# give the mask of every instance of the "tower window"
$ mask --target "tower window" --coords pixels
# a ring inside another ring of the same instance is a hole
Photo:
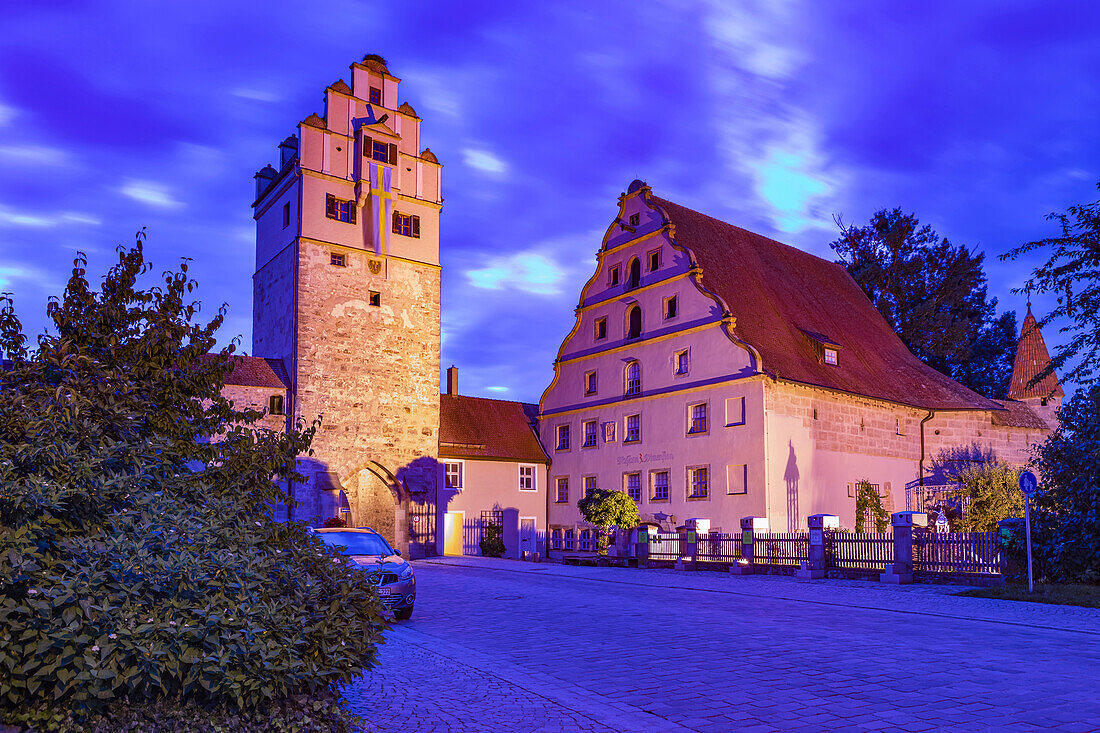
[[[625,374],[626,378],[625,393],[628,396],[635,396],[641,394],[641,385],[640,364],[636,361],[632,361],[627,365]]]
[[[699,403],[689,406],[689,426],[688,433],[691,434],[707,433],[707,403]]]
[[[381,88],[371,86],[369,89],[369,99],[371,104],[382,104],[382,92]]]
[[[562,451],[570,449],[570,426],[567,424],[557,426],[557,437],[556,450]]]
[[[630,225],[635,226],[639,225],[640,217],[638,213],[630,214],[629,221]]]
[[[397,161],[397,144],[374,140],[370,135],[364,135],[363,140],[362,148],[364,156],[380,162],[396,165]]]
[[[290,203],[288,202],[283,205],[283,228],[288,227],[290,222]]]
[[[658,270],[661,264],[661,250],[658,249],[653,251],[649,252],[649,270],[652,272]]]
[[[629,271],[627,287],[629,289],[634,289],[640,287],[641,271],[640,261],[636,258],[631,260],[629,267]]]
[[[640,414],[626,416],[625,421],[625,426],[624,443],[632,443],[640,441]]]
[[[617,265],[614,266],[609,269],[609,285],[612,286],[618,285],[620,281],[620,267]]]
[[[403,214],[398,212],[393,213],[392,231],[401,235],[416,238],[420,238],[420,216]]]
[[[672,296],[664,300],[664,319],[671,319],[676,317],[678,313],[678,301],[677,296]]]
[[[628,316],[627,335],[627,339],[635,339],[641,337],[642,323],[642,316],[640,307],[636,305],[629,308],[627,315]]]
[[[583,431],[584,435],[582,447],[596,447],[597,443],[598,427],[597,422],[593,420],[594,421],[587,421],[583,423]]]
[[[284,397],[281,395],[272,395],[269,399],[269,406],[268,413],[272,415],[285,415],[284,402]]]
[[[585,395],[593,395],[597,393],[597,371],[590,371],[585,373]]]
[[[330,264],[334,266],[342,267],[346,267],[346,255],[339,253],[330,253]]]
[[[687,349],[675,353],[675,374],[678,376],[682,376],[688,374],[689,368],[689,353]]]
[[[607,338],[607,321],[606,317],[596,319],[594,323],[595,327],[595,340],[597,341],[602,340]]]
[[[356,223],[356,208],[353,201],[339,199],[331,194],[326,194],[326,217],[347,223]]]
[[[380,292],[374,291],[369,291],[369,302],[370,306],[376,307],[380,307],[381,304],[380,299]]]

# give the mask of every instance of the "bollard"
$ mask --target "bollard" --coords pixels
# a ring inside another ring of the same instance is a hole
[[[743,517],[740,521],[742,533],[741,549],[742,559],[732,564],[729,572],[734,575],[753,575],[755,535],[760,532],[766,532],[768,528],[768,519],[760,517]]]
[[[928,520],[926,512],[918,512],[906,511],[891,514],[891,521],[893,532],[894,562],[885,568],[885,572],[880,575],[880,582],[895,584],[911,584],[913,580],[913,534],[916,529],[927,527]]]
[[[803,579],[818,579],[826,577],[825,534],[826,530],[834,530],[839,528],[839,517],[831,514],[815,514],[807,517],[807,523],[809,530],[808,560],[801,563],[801,568],[795,572],[796,577]]]

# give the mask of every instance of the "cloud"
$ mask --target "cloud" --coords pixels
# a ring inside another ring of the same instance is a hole
[[[0,126],[6,125],[15,118],[17,111],[15,108],[0,103]]]
[[[98,226],[102,223],[100,219],[94,216],[77,212],[62,212],[61,219],[67,222],[78,224],[83,224],[93,226]]]
[[[0,161],[14,165],[44,165],[53,166],[65,164],[68,160],[67,152],[55,148],[33,145],[2,145],[0,149]],[[0,110],[0,118],[4,112]]]
[[[832,193],[833,187],[831,177],[824,169],[823,155],[819,151],[816,136],[811,125],[804,122],[788,126],[785,136],[769,145],[763,157],[754,163],[757,193],[772,209],[771,215],[776,227],[785,232],[796,232],[811,226],[826,225],[815,212],[819,201]]]
[[[461,151],[466,165],[481,171],[493,174],[502,174],[506,172],[508,168],[507,164],[502,160],[492,153],[487,151],[467,148]]]
[[[273,103],[281,101],[281,97],[277,94],[269,91],[249,88],[236,88],[230,94],[247,100],[269,103]]]
[[[487,390],[487,391],[501,393],[509,391],[509,388],[505,386],[488,386],[484,388]]]
[[[778,80],[790,78],[805,61],[805,54],[795,47],[789,32],[797,17],[796,3],[782,0],[731,5],[719,0],[712,0],[703,18],[704,27],[716,45],[724,48],[726,59],[739,68],[760,77]]]
[[[546,256],[536,252],[523,252],[508,256],[490,258],[486,266],[480,269],[465,271],[471,286],[492,290],[515,289],[530,293],[542,295],[552,295],[560,292],[565,273],[563,269]]]
[[[174,199],[167,186],[154,182],[142,180],[128,180],[119,191],[124,195],[135,200],[157,208],[168,210],[184,208],[185,204]]]
[[[57,220],[48,216],[15,210],[8,207],[4,207],[0,206],[0,226],[35,228],[46,228],[51,227],[57,224]]]

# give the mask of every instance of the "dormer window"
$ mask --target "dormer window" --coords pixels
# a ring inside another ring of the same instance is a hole
[[[831,365],[838,365],[838,350],[834,348],[824,347],[824,363]]]
[[[371,104],[382,104],[382,92],[381,88],[371,86],[369,90],[369,99]]]
[[[818,362],[833,366],[838,366],[839,360],[839,351],[843,345],[838,343],[828,336],[821,333],[804,329],[801,329],[804,336],[806,337],[816,353]]]

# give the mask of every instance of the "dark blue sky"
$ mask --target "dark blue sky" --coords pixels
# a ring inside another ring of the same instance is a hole
[[[643,178],[663,197],[832,259],[833,214],[860,225],[878,208],[901,206],[952,240],[986,252],[991,294],[1023,317],[1024,298],[1010,293],[1025,280],[1033,262],[998,262],[997,255],[1022,242],[1055,233],[1045,214],[1096,199],[1100,170],[1100,8],[1092,3],[994,2],[595,2],[515,3],[401,2],[245,3],[228,1],[183,3],[83,2],[20,3],[6,9],[0,63],[0,290],[15,293],[18,311],[31,334],[43,331],[47,295],[61,293],[75,252],[88,252],[93,273],[102,273],[137,229],[147,227],[149,256],[160,269],[189,256],[208,312],[228,302],[225,340],[239,334],[250,346],[254,172],[277,157],[276,145],[309,113],[322,111],[322,90],[366,53],[381,53],[424,122],[423,140],[444,163],[441,255],[444,267],[443,362],[460,366],[464,393],[535,401],[549,382],[554,358],[620,194],[632,178]]]

